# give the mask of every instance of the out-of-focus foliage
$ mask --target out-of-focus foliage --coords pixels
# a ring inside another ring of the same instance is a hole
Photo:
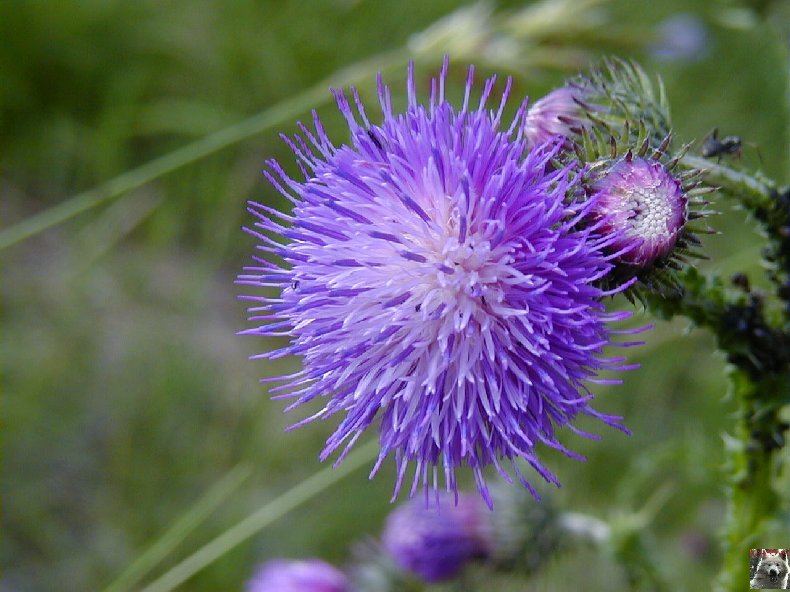
[[[295,362],[267,366],[245,360],[268,345],[233,334],[245,325],[232,280],[252,249],[252,241],[240,231],[246,198],[281,204],[258,172],[265,157],[280,157],[289,171],[296,168],[274,132],[219,153],[2,253],[3,513],[0,590],[91,590],[106,585],[213,483],[240,461],[251,461],[255,474],[245,487],[180,545],[159,572],[281,491],[318,470],[317,452],[331,425],[314,425],[286,435],[281,402],[270,402],[257,377],[286,372]],[[49,2],[17,0],[0,4],[0,149],[3,228],[71,195],[300,92],[339,68],[407,42],[410,36],[461,5],[457,2],[320,0],[123,2],[96,0]],[[554,503],[608,519],[641,507],[654,490],[666,484],[675,492],[651,524],[652,556],[676,586],[704,590],[718,563],[715,535],[723,518],[722,439],[733,404],[725,395],[724,363],[702,332],[686,334],[683,321],[659,325],[633,353],[643,368],[628,374],[624,386],[598,389],[598,409],[624,415],[633,437],[613,431],[600,443],[567,436],[568,445],[590,457],[584,464],[549,454],[549,463],[564,484]],[[788,182],[787,53],[779,33],[745,3],[616,0],[599,8],[622,38],[651,39],[657,23],[682,11],[699,21],[708,33],[700,56],[666,62],[645,47],[630,54],[664,78],[679,140],[702,139],[713,127],[744,138],[743,164]],[[239,589],[258,561],[277,556],[320,556],[342,564],[352,540],[377,533],[387,510],[392,475],[386,472],[371,483],[361,471],[210,566],[189,582],[189,590]],[[706,250],[723,274],[746,269],[757,286],[760,239],[742,213],[723,202],[713,224],[724,234],[706,240]],[[535,589],[575,588],[582,573],[588,590],[608,590],[622,576],[614,562],[587,549],[568,550],[551,559]],[[564,72],[529,72],[517,78],[517,92],[538,96],[561,83]],[[321,107],[331,136],[344,139],[332,106]],[[779,12],[760,2],[767,19]],[[388,77],[402,91],[400,73]],[[497,10],[522,6],[511,0]],[[461,63],[455,81],[464,81]]]

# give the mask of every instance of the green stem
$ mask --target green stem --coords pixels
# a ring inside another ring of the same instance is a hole
[[[0,231],[0,250],[10,247],[112,199],[116,198],[176,170],[262,133],[295,118],[300,114],[331,99],[328,86],[343,86],[370,78],[374,73],[403,65],[408,59],[404,49],[399,49],[372,57],[337,72],[325,80],[303,92],[234,125],[223,129],[120,175],[92,189],[76,195],[15,225]]]
[[[741,171],[737,171],[726,166],[708,159],[690,154],[686,154],[680,162],[690,168],[703,171],[708,184],[719,187],[726,192],[737,197],[746,208],[753,212],[761,209],[768,210],[773,206],[774,196],[777,187],[772,181],[747,174]]]
[[[174,589],[217,559],[256,534],[275,521],[308,501],[361,467],[375,457],[379,444],[377,440],[373,440],[349,454],[347,458],[337,468],[327,467],[283,493],[211,541],[182,561],[156,580],[144,588],[142,592],[167,592]]]
[[[782,406],[787,404],[787,394],[790,390],[790,375],[768,375],[756,381],[741,370],[732,370],[731,377],[738,406],[735,437],[728,442],[728,468],[731,475],[728,494],[727,522],[724,531],[724,562],[718,585],[722,591],[739,591],[744,589],[749,577],[748,551],[753,548],[781,546],[781,541],[767,541],[763,538],[765,522],[776,517],[781,509],[781,499],[774,487],[774,480],[781,469],[784,432],[788,427],[779,416]]]
[[[734,396],[738,406],[733,438],[727,440],[729,486],[726,524],[722,533],[725,558],[718,581],[719,589],[728,591],[743,590],[747,584],[749,572],[748,549],[771,545],[760,537],[765,535],[765,522],[776,517],[780,511],[780,500],[772,482],[781,469],[787,424],[780,416],[783,407],[787,405],[790,388],[790,334],[767,322],[760,299],[728,288],[718,278],[704,278],[692,268],[680,275],[685,293],[674,298],[650,299],[651,309],[659,315],[669,318],[678,314],[688,317],[698,325],[710,329],[731,365],[729,372]]]
[[[759,537],[765,534],[764,523],[777,516],[780,510],[780,499],[771,482],[781,469],[787,424],[780,416],[782,408],[789,403],[790,381],[790,337],[785,330],[770,323],[766,317],[760,299],[729,288],[717,278],[705,278],[691,267],[679,275],[685,290],[683,294],[670,298],[649,298],[650,307],[657,315],[669,318],[675,315],[683,315],[693,320],[697,325],[708,328],[716,337],[719,348],[727,355],[734,396],[738,406],[733,438],[727,439],[729,485],[727,519],[723,534],[725,559],[718,582],[721,590],[743,590],[747,584],[749,572],[748,549],[771,544]]]
[[[790,187],[779,188],[776,182],[759,174],[750,174],[732,169],[719,163],[693,155],[685,155],[681,161],[684,166],[703,171],[707,185],[718,186],[722,192],[729,195],[741,203],[761,225],[765,231],[768,239],[764,255],[768,263],[767,275],[770,281],[775,285],[777,293],[787,304],[785,315],[786,322],[790,328],[790,300],[787,296],[787,286],[783,287],[790,279],[790,220]]]

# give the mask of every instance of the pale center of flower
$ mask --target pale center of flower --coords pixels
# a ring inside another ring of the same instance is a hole
[[[622,232],[625,240],[634,241],[641,246],[629,254],[624,255],[624,260],[641,264],[667,254],[672,248],[684,222],[686,200],[679,185],[660,164],[638,159],[631,160],[626,158],[615,165],[598,184],[600,202],[596,208],[601,214],[614,216],[610,224]]]
[[[488,285],[496,282],[496,276],[487,264],[491,255],[490,243],[486,240],[481,241],[475,237],[468,237],[464,243],[459,243],[457,237],[448,237],[437,257],[439,264],[436,279],[438,285],[447,288],[452,288],[458,294],[462,293],[474,298],[478,298],[488,291]]]
[[[422,280],[419,286],[413,293],[418,303],[418,309],[424,320],[440,321],[444,328],[439,330],[440,335],[447,331],[462,332],[471,328],[469,324],[474,318],[479,326],[487,329],[505,298],[501,280],[507,273],[507,266],[513,258],[503,247],[492,249],[489,237],[496,229],[492,225],[471,231],[459,221],[455,207],[452,212],[443,218],[444,223],[434,227],[435,234],[420,241],[420,253],[428,260],[429,266],[423,267]]]
[[[641,237],[647,240],[662,238],[666,238],[674,214],[669,195],[658,179],[651,179],[643,184],[632,188],[629,192],[624,190],[626,202],[629,206],[630,211],[626,233],[631,236]]]

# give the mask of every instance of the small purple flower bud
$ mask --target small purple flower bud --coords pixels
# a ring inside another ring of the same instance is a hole
[[[388,518],[382,536],[383,546],[400,568],[414,573],[427,582],[439,582],[454,578],[472,559],[489,557],[492,547],[489,516],[480,498],[469,495],[460,495],[456,506],[450,496],[442,496],[438,506],[427,506],[425,501],[415,499],[397,508]]]
[[[605,219],[604,230],[618,235],[618,239],[610,246],[615,252],[620,251],[617,261],[629,265],[645,267],[671,253],[686,222],[688,201],[681,184],[661,163],[634,157],[629,154],[612,166],[610,170],[592,185],[598,196],[593,211],[593,217]]]
[[[547,141],[556,135],[569,136],[573,135],[571,128],[581,128],[590,124],[584,119],[584,110],[580,102],[584,96],[583,89],[573,86],[563,86],[552,91],[534,103],[529,109],[526,116],[524,128],[527,144],[531,148]]]
[[[317,559],[295,560],[278,559],[267,562],[260,567],[251,580],[246,583],[245,591],[251,592],[349,592],[350,586],[346,576],[336,568],[325,562]]]

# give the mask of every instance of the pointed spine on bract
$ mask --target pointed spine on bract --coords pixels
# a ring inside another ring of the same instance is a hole
[[[578,136],[585,128],[598,127],[629,132],[628,144],[637,146],[637,138],[647,136],[652,146],[658,146],[671,132],[671,120],[668,102],[663,84],[659,79],[655,86],[649,77],[637,63],[616,58],[609,58],[586,75],[580,75],[567,82],[566,86],[575,90],[576,94],[582,98],[579,103],[589,124],[575,131]]]

